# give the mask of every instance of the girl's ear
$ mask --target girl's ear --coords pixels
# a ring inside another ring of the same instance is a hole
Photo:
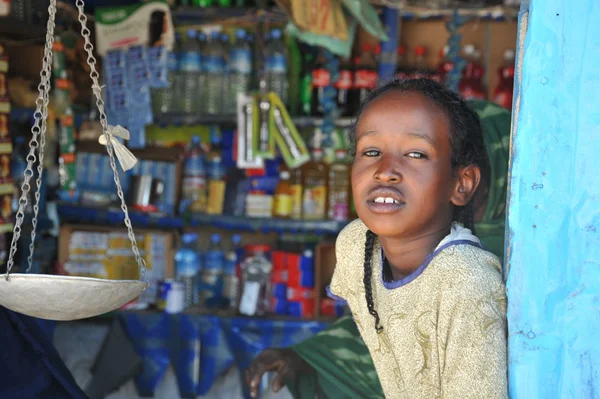
[[[467,205],[472,198],[476,191],[481,179],[481,172],[479,167],[475,165],[468,165],[470,166],[460,167],[455,173],[455,179],[453,191],[450,200],[454,205],[458,207]]]

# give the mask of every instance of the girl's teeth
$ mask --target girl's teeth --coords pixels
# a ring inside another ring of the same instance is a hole
[[[378,197],[374,199],[374,202],[377,203],[396,204],[399,204],[399,201],[392,198],[386,197]]]

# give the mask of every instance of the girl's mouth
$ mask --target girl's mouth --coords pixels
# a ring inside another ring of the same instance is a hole
[[[397,211],[405,206],[405,202],[391,197],[382,197],[376,197],[372,200],[368,200],[367,205],[370,210],[375,213],[379,213],[383,214],[392,213]]]

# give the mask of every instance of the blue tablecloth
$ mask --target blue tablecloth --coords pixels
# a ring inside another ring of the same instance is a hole
[[[261,351],[270,347],[287,347],[312,336],[326,327],[325,323],[310,321],[287,321],[237,317],[231,318],[182,314],[178,315],[124,312],[119,314],[138,353],[143,359],[143,371],[136,379],[137,392],[142,396],[153,396],[155,390],[171,363],[176,374],[181,396],[192,398],[208,393],[215,382],[226,370],[234,364],[243,372]]]

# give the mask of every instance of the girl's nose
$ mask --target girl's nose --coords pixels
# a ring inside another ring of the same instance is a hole
[[[400,162],[393,156],[388,155],[382,157],[378,165],[374,175],[374,178],[379,181],[386,183],[399,183],[402,179],[402,175],[400,169]]]

